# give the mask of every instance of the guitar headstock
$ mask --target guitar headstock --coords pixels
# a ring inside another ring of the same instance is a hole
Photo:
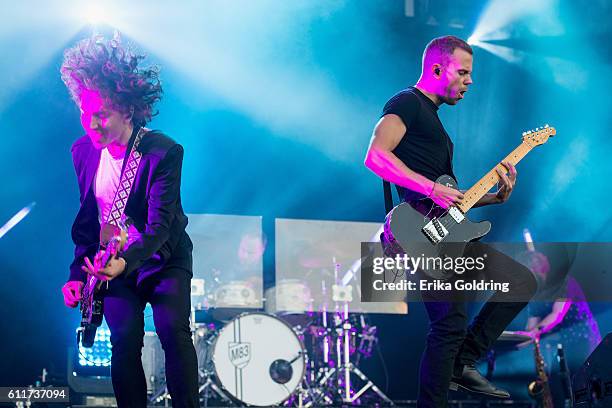
[[[556,136],[556,129],[547,124],[542,127],[539,127],[522,133],[522,137],[524,142],[528,144],[531,148],[546,143],[550,137]]]

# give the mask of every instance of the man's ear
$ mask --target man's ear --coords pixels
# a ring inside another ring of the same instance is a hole
[[[433,64],[431,70],[432,68],[432,72],[434,76],[434,77],[439,78],[441,73],[441,71],[442,69],[440,64]]]
[[[130,106],[129,112],[127,114],[126,112],[125,118],[130,121],[132,120],[134,113],[134,106]]]

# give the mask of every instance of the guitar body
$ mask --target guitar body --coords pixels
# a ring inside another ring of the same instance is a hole
[[[104,291],[103,286],[104,282],[92,275],[88,275],[82,292],[81,309],[81,322],[79,330],[77,332],[77,343],[79,343],[84,347],[89,348],[93,346],[97,329],[103,323],[103,305]],[[101,246],[94,259],[94,265],[101,269],[107,266],[111,258],[119,253],[124,247],[127,240],[127,226],[124,224],[117,226],[106,224],[101,229],[101,242],[106,243]]]
[[[385,220],[382,242],[387,256],[403,255],[442,258],[449,257],[453,258],[462,256],[467,242],[473,241],[486,235],[491,230],[491,223],[487,221],[473,222],[463,215],[455,206],[452,214],[434,204],[431,213],[443,215],[428,217],[423,215],[416,210],[408,203],[401,203],[390,211]],[[447,280],[454,275],[454,271],[450,270],[421,269],[425,274],[435,279]],[[457,183],[451,176],[443,175],[435,182],[457,189]]]
[[[422,214],[407,203],[402,203],[391,210],[386,218],[381,240],[385,255],[391,257],[406,255],[417,258],[455,258],[463,255],[467,243],[482,237],[490,231],[491,225],[488,221],[473,223],[465,215],[500,179],[498,172],[506,173],[509,169],[501,163],[510,163],[515,165],[536,146],[546,143],[548,139],[556,134],[555,128],[546,126],[522,133],[522,143],[516,148],[467,191],[461,203],[444,210],[433,203],[427,215]],[[440,267],[437,271],[429,266],[420,270],[430,277],[443,280],[448,279],[454,275],[454,271],[446,269],[438,262],[436,266]],[[435,182],[458,190],[457,183],[451,176],[443,175]],[[412,203],[417,206],[421,203]]]
[[[81,312],[82,316],[81,321],[81,343],[83,347],[89,348],[93,346],[97,329],[102,324],[103,318],[103,293],[101,289],[102,283],[99,279],[94,276],[88,276],[88,277],[83,290],[83,299],[81,303]]]

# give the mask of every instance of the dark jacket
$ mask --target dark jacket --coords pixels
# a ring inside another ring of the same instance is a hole
[[[126,260],[127,265],[123,275],[127,276],[137,270],[143,275],[139,280],[162,269],[169,264],[186,269],[191,275],[191,242],[185,231],[187,220],[181,205],[180,190],[183,148],[169,137],[157,131],[150,131],[144,135],[138,148],[142,156],[138,170],[126,205],[125,214],[130,217],[139,233],[136,239],[121,256]],[[84,280],[85,274],[81,269],[85,255],[92,259],[98,249],[100,229],[97,204],[93,190],[93,182],[100,159],[100,151],[94,148],[88,136],[83,136],[74,143],[71,149],[80,192],[80,207],[72,227],[72,238],[75,245],[75,256],[70,268],[70,280]],[[129,142],[124,161],[125,165],[138,129],[135,129]]]

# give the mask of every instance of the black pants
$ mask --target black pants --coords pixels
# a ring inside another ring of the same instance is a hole
[[[464,256],[477,257],[487,254],[484,270],[479,278],[493,279],[497,281],[510,283],[511,290],[507,293],[500,291],[494,293],[468,327],[467,303],[471,300],[466,293],[466,298],[449,300],[448,294],[439,295],[431,292],[423,292],[422,296],[430,321],[430,326],[425,350],[422,356],[420,368],[419,393],[417,407],[446,407],[448,389],[453,373],[460,374],[464,365],[474,364],[501,334],[506,327],[526,305],[528,300],[534,295],[537,289],[537,282],[529,269],[502,253],[480,242],[475,242],[468,245]],[[467,280],[473,277],[461,275],[460,278]]]
[[[185,269],[169,267],[156,273],[137,284],[135,276],[120,277],[111,281],[109,290],[104,300],[104,315],[111,332],[112,355],[111,364],[112,383],[119,408],[143,408],[147,406],[146,381],[141,359],[144,333],[144,309],[147,302],[152,306],[155,327],[165,354],[166,376],[167,385],[174,407],[198,407],[198,379],[196,354],[192,341],[190,327],[190,275]]]

